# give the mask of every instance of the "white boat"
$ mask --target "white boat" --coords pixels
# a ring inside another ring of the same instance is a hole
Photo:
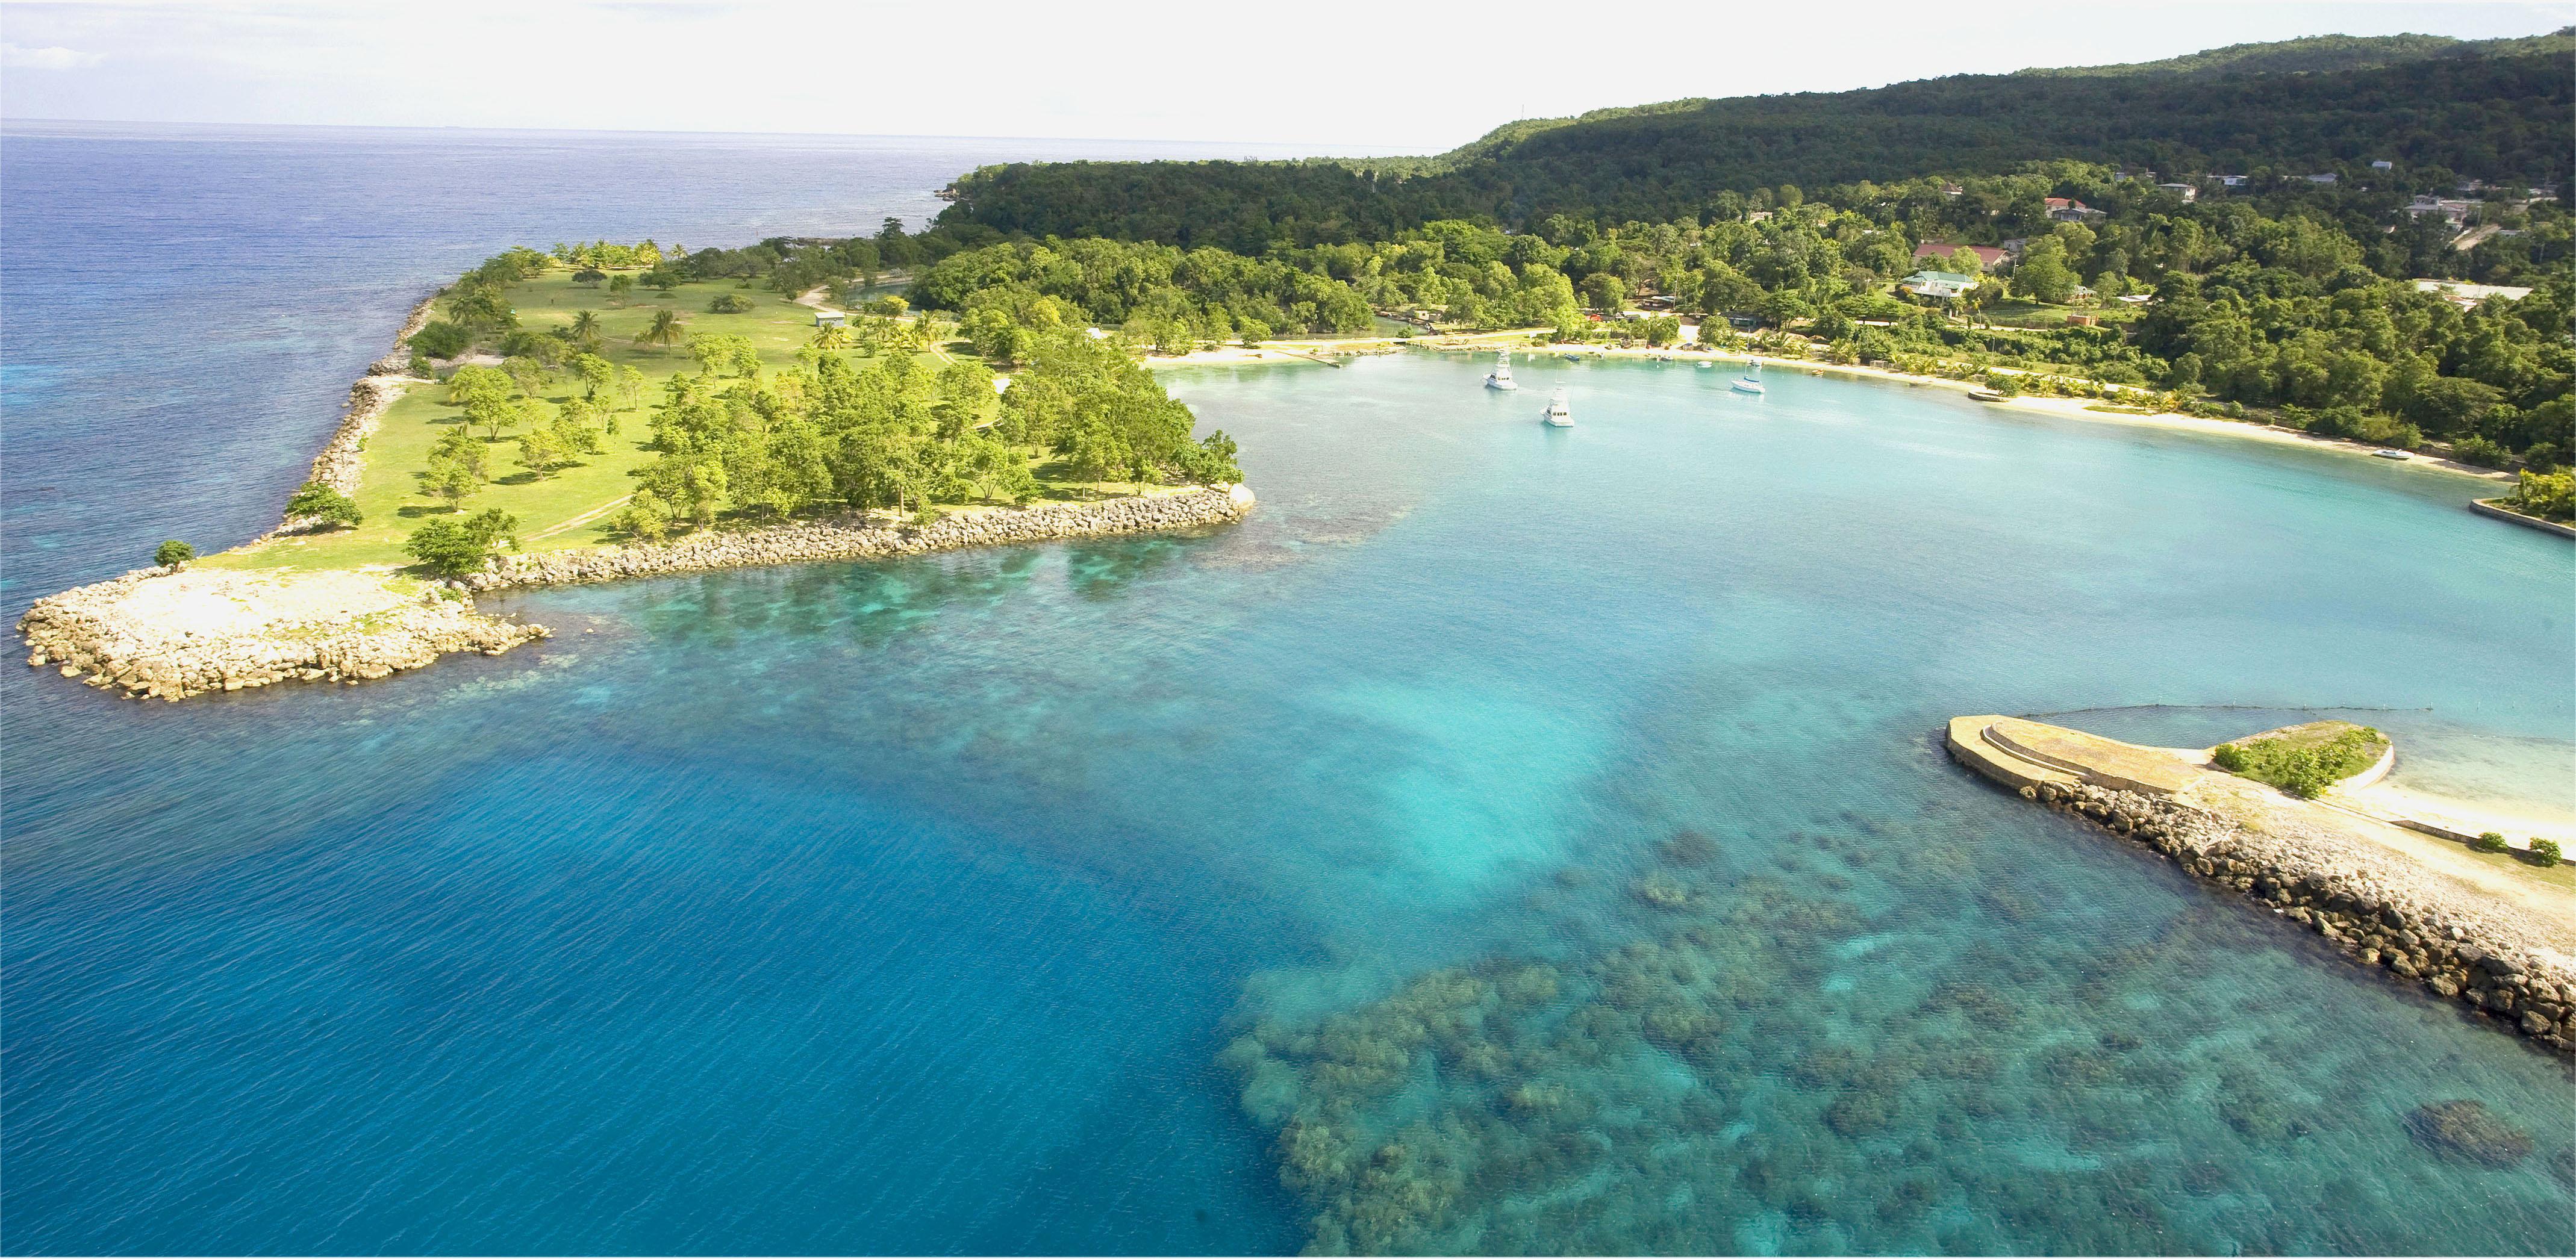
[[[1759,363],[1749,363],[1744,374],[1734,381],[1730,387],[1737,392],[1759,395],[1765,393],[1766,389],[1759,376]]]
[[[1567,391],[1563,388],[1558,388],[1554,392],[1548,405],[1542,416],[1543,424],[1554,427],[1570,427],[1572,423],[1568,402]]]
[[[2376,457],[2398,461],[2408,461],[2411,457],[2408,453],[2399,450],[2389,449],[2383,449],[2372,452]]]
[[[1498,352],[1495,368],[1484,379],[1484,386],[1489,389],[1504,391],[1513,391],[1519,388],[1511,373],[1509,350]]]

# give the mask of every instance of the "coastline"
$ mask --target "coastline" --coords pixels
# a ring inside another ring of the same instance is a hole
[[[1248,486],[1237,484],[1075,503],[956,510],[925,527],[873,523],[864,515],[690,535],[672,543],[505,555],[485,571],[461,579],[464,588],[475,591],[587,583],[739,567],[884,558],[956,549],[1188,529],[1238,522],[1258,501]]]
[[[1198,528],[1239,521],[1258,501],[1248,486],[1165,488],[1097,501],[954,509],[927,526],[875,522],[867,513],[745,529],[700,531],[668,543],[502,554],[462,580],[426,583],[400,575],[396,564],[369,564],[350,569],[147,567],[38,598],[15,623],[30,665],[134,698],[177,699],[301,680],[353,683],[420,667],[459,650],[498,655],[552,633],[547,627],[488,615],[474,608],[470,592],[603,581],[750,566],[885,558],[944,550]],[[364,449],[390,407],[422,379],[411,375],[410,340],[431,320],[437,292],[413,305],[388,350],[351,387],[341,420],[312,461],[309,479],[353,497],[365,475]],[[282,515],[279,525],[228,550],[236,551],[315,530],[326,522]]]
[[[427,383],[410,375],[410,340],[431,320],[437,296],[436,290],[417,302],[400,327],[390,350],[369,364],[366,374],[352,384],[341,422],[312,461],[308,479],[351,497],[356,494],[364,473],[363,453],[367,439],[375,432],[386,412],[413,384]],[[282,514],[279,527],[243,545],[253,545],[277,536],[307,533],[327,522]]]
[[[1912,386],[1936,386],[1968,394],[1983,387],[1977,383],[1879,368],[1751,352],[1561,344],[1532,346],[1526,339],[1532,330],[1508,330],[1399,341],[1388,337],[1356,338],[1345,341],[1275,342],[1258,347],[1229,346],[1177,356],[1148,355],[1148,368],[1328,362],[1337,351],[1350,356],[1418,350],[1439,353],[1488,353],[1507,348],[1515,352],[1684,363],[1746,363],[1777,369],[1872,379]],[[2165,411],[2134,413],[2094,409],[2100,399],[2014,395],[1984,402],[1989,406],[2075,419],[2251,439],[2376,458],[2380,446],[2263,423],[2213,418]],[[2512,485],[2512,474],[2430,454],[2412,452],[2398,465],[2465,476],[2495,484]],[[2510,516],[2548,530],[2576,536],[2576,530],[2497,509],[2477,508],[2483,515]],[[2036,374],[2017,369],[1996,369],[2012,374]]]
[[[2029,801],[2075,815],[2175,862],[2199,881],[2223,887],[2322,936],[2348,958],[2466,1006],[2487,1025],[2528,1038],[2563,1057],[2576,1055],[2576,893],[2478,863],[2462,846],[2409,832],[2331,800],[2301,800],[2205,765],[2206,750],[2146,748],[2025,719],[1988,715],[1953,718],[1944,737],[1950,756],[1964,767]]]

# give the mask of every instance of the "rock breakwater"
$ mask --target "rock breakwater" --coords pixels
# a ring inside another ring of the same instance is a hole
[[[2489,1025],[2523,1035],[2563,1056],[2576,1056],[2576,972],[2545,940],[2545,929],[2511,907],[2478,900],[2437,879],[2421,877],[2330,832],[2274,824],[2259,831],[2168,798],[2080,783],[2042,782],[2018,787],[2022,797],[2078,816],[2172,860],[2197,879],[2235,891],[2317,933],[2347,957],[2467,1007]]]
[[[51,667],[101,689],[118,688],[129,697],[176,699],[209,692],[232,691],[292,680],[355,682],[427,665],[446,653],[471,650],[494,656],[549,633],[545,627],[493,618],[448,594],[373,573],[256,573],[150,568],[39,600],[17,623],[33,667]]]
[[[361,485],[365,443],[378,427],[384,414],[410,385],[423,383],[410,375],[411,353],[408,340],[425,326],[434,312],[435,295],[420,302],[406,319],[391,350],[368,366],[368,374],[352,384],[340,425],[313,461],[308,479],[354,498]],[[287,516],[270,536],[309,532],[329,523],[306,517]]]
[[[468,588],[478,590],[584,583],[745,566],[894,557],[960,548],[1166,531],[1231,523],[1246,515],[1257,500],[1248,487],[1239,485],[1102,501],[959,511],[924,527],[875,525],[859,519],[794,523],[755,529],[694,534],[670,543],[502,556],[486,570],[463,579]]]

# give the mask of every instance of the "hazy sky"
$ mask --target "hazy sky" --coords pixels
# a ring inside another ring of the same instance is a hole
[[[2531,34],[2576,22],[2576,4],[2187,3],[1796,3],[1300,4],[1194,3],[547,3],[543,0],[433,0],[415,4],[0,4],[0,118],[1210,140],[1309,144],[1319,151],[1434,151],[1458,144],[1505,120],[1681,97],[1844,89],[1945,74],[2151,59],[2224,44],[2326,33],[2430,32],[2468,38]]]

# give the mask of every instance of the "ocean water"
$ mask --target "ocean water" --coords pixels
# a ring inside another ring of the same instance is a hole
[[[355,688],[283,687],[174,705],[120,702],[33,670],[1,676],[0,1221],[18,1252],[1276,1252],[1320,1248],[1749,1252],[2563,1253],[2576,1246],[2576,1086],[2563,1066],[2101,836],[1966,779],[1937,747],[1956,712],[2072,712],[2106,733],[2194,742],[2323,708],[2363,712],[2442,773],[2576,808],[2576,551],[2464,510],[2464,483],[2318,452],[1979,409],[1948,392],[1780,373],[1757,401],[1688,366],[1528,364],[1518,396],[1479,391],[1480,361],[1422,357],[1173,374],[1174,393],[1241,439],[1261,509],[1224,531],[531,592],[503,605],[559,630],[549,642]],[[7,576],[15,598],[122,569],[107,547],[266,522],[234,496],[291,484],[378,331],[348,331],[312,414],[238,407],[321,351],[141,324],[174,395],[19,393],[19,364],[95,286],[19,289],[24,149],[6,139]],[[2409,1135],[2417,1106],[2474,1099],[2533,1142],[2509,1167],[2463,1161]],[[846,198],[861,225],[904,203],[835,154],[769,223]],[[201,373],[230,380],[225,425],[169,423]],[[1533,422],[1555,384],[1572,390],[1577,428]],[[409,291],[388,283],[367,313],[388,327]],[[362,260],[313,244],[309,275]],[[490,251],[462,239],[426,275]],[[80,485],[51,507],[21,484]]]

